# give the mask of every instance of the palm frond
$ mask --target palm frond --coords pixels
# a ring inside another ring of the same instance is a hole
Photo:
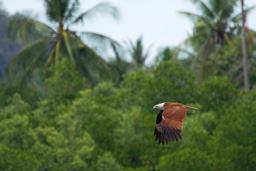
[[[69,32],[65,32],[67,31],[63,32],[63,34],[65,46],[67,50],[69,56],[72,62],[75,63],[74,58],[74,57],[71,45],[70,46],[70,41],[69,36],[70,36]]]
[[[237,0],[231,0],[229,1],[222,1],[222,7],[219,12],[218,15],[219,13],[219,19],[226,20],[230,19],[231,18],[233,13],[234,13],[236,5],[237,5]]]
[[[84,43],[79,36],[78,36],[73,32],[69,32],[70,36],[69,37],[70,43],[74,57],[74,60],[75,64],[83,75],[92,83],[95,84],[101,80],[108,79],[108,80],[112,79],[112,71],[110,65],[101,57],[91,48]]]
[[[74,20],[71,24],[75,24],[81,22],[82,22],[86,19],[93,19],[91,18],[95,17],[100,14],[107,14],[111,16],[115,19],[119,19],[119,10],[114,6],[109,3],[105,2],[102,2],[92,7],[86,11],[82,13],[77,17]]]
[[[193,12],[183,11],[179,11],[178,13],[190,19],[190,21],[191,19],[193,23],[194,22],[200,19],[202,17],[198,14],[192,13]]]
[[[57,45],[58,46],[57,44],[60,44],[61,40],[59,37],[59,34],[56,34],[58,35],[54,35],[56,36],[52,38],[49,44],[49,47],[47,55],[48,53],[49,55],[47,61],[47,65],[54,64],[56,62],[58,61],[54,59],[56,59],[56,55],[58,54],[57,50],[58,51]]]
[[[144,65],[147,58],[151,49],[152,45],[152,43],[148,49],[145,49],[144,45],[143,44],[143,38],[140,36],[134,43],[131,41],[129,41],[129,47],[128,51],[130,54],[135,65],[140,67]]]
[[[212,25],[208,19],[201,15],[190,12],[184,11],[183,11],[178,12],[182,15],[183,15],[187,17],[193,21],[194,22],[200,21],[200,20],[204,22],[206,25],[212,29],[215,29]]]
[[[68,9],[71,2],[69,1],[71,0],[44,0],[45,5],[46,9],[46,14],[49,20],[58,23],[60,21],[64,21],[66,13],[69,9]]]
[[[213,19],[215,15],[214,14],[214,13],[206,3],[202,1],[197,2],[199,3],[200,8],[205,15],[210,18]]]
[[[100,47],[101,51],[100,54],[101,52],[106,53],[107,51],[109,46],[110,48],[111,44],[115,45],[117,48],[122,49],[122,45],[118,42],[115,40],[114,40],[106,35],[94,32],[81,32],[81,36],[82,36],[88,41],[86,42],[91,42],[87,45],[98,47]],[[97,52],[97,49],[96,50]]]
[[[7,78],[8,77],[12,77],[16,75],[16,74],[20,74],[22,73],[25,75],[23,76],[28,76],[32,69],[43,65],[44,64],[44,60],[48,57],[47,56],[45,53],[48,47],[47,44],[48,44],[50,40],[46,38],[42,38],[37,41],[30,44],[24,48],[23,49],[20,53],[18,53],[8,65],[6,71]]]
[[[12,17],[9,23],[8,31],[8,35],[11,39],[19,41],[23,43],[27,43],[41,38],[44,37],[48,37],[54,32],[56,32],[51,27],[37,20],[30,17],[19,14],[16,14],[16,15]]]
[[[73,0],[75,1],[71,2],[71,4],[66,13],[65,16],[64,20],[67,21],[72,20],[75,16],[79,8],[80,4],[78,0]]]
[[[120,55],[120,50],[116,46],[112,44],[113,45],[111,45],[115,55],[115,58],[111,60],[108,62],[110,65],[113,71],[112,72],[114,76],[114,81],[118,83],[122,81],[123,80],[123,76],[127,73],[128,73],[132,66],[131,63],[130,63],[123,58],[124,57]]]

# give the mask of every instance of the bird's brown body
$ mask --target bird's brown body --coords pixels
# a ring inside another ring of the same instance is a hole
[[[180,103],[174,102],[165,102],[167,103],[162,103],[154,106],[154,108],[159,109],[160,111],[157,116],[156,120],[156,124],[154,134],[157,141],[161,144],[167,143],[174,140],[178,141],[181,137],[182,124],[188,110],[190,108],[197,109]]]

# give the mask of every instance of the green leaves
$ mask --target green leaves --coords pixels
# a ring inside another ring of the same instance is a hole
[[[48,97],[53,99],[57,101],[63,99],[72,99],[78,95],[78,93],[82,88],[86,87],[86,83],[85,80],[75,67],[74,64],[69,62],[67,58],[66,59],[62,59],[59,63],[54,66],[51,66],[49,74],[49,77],[45,80],[46,86],[47,84],[46,94]]]
[[[234,85],[230,83],[228,79],[225,77],[213,77],[203,83],[199,90],[200,92],[199,96],[200,96],[201,101],[200,102],[205,110],[215,110],[217,111],[226,106],[230,104],[234,101],[237,96],[237,91]]]
[[[210,169],[210,165],[207,160],[208,157],[206,153],[202,151],[200,151],[193,149],[182,149],[177,152],[176,153],[167,155],[160,158],[160,164],[158,169],[160,170],[167,171],[171,169],[169,168],[174,168],[181,171],[189,171],[187,170],[198,171],[208,170]]]
[[[96,163],[95,167],[95,171],[106,171],[104,170],[108,169],[112,171],[119,171],[123,170],[121,166],[118,164],[116,160],[111,153],[107,152],[105,153],[101,156],[99,158]]]
[[[199,85],[195,83],[192,73],[188,71],[177,61],[165,61],[152,68],[132,72],[125,77],[123,82],[116,88],[112,82],[104,82],[91,87],[84,81],[68,58],[60,59],[57,65],[50,67],[50,71],[47,73],[44,88],[44,94],[41,99],[34,102],[27,103],[19,95],[15,95],[0,112],[0,154],[5,157],[0,159],[0,168],[27,170],[31,169],[40,170],[150,170],[207,170],[252,170],[255,165],[255,133],[254,115],[256,108],[254,90],[247,94],[241,94],[227,78],[214,77]],[[156,114],[152,109],[152,105],[164,101],[179,101],[186,104],[195,103],[200,106],[201,111],[189,111],[185,120],[182,132],[182,142],[173,142],[164,146],[159,146],[154,140],[153,134]]]
[[[0,147],[0,156],[1,154],[0,163],[0,169],[3,170],[9,171],[16,170],[24,171],[31,170],[37,170],[38,168],[39,162],[34,154],[30,152],[25,150],[19,149],[10,148],[6,146],[1,144]]]

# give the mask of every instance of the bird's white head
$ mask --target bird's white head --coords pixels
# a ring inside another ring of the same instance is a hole
[[[164,106],[165,102],[162,103],[158,104],[157,104],[153,106],[153,109],[164,110]]]

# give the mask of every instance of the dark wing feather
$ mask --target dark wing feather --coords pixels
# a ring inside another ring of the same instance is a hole
[[[159,142],[159,144],[163,144],[167,143],[166,144],[171,141],[179,141],[177,140],[181,139],[181,131],[182,130],[173,128],[162,126],[163,125],[159,125],[157,126],[156,126],[154,134],[155,136],[155,140]]]

